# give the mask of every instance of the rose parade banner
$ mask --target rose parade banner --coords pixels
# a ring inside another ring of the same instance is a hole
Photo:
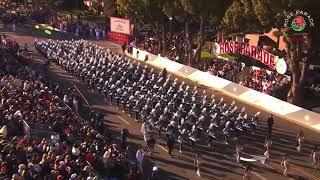
[[[216,55],[221,54],[226,54],[230,53],[237,54],[241,54],[247,56],[248,56],[261,62],[268,66],[273,70],[276,70],[276,56],[272,54],[260,47],[254,46],[252,46],[247,43],[241,42],[230,41],[228,42],[221,42],[220,44],[216,43],[215,44],[214,50]]]

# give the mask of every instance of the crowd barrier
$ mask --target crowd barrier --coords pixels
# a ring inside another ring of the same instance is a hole
[[[45,125],[37,124],[32,124],[28,123],[25,121],[23,121],[24,135],[26,135],[32,138],[37,139],[45,138],[49,138],[53,135],[57,136],[60,134],[50,131]]]
[[[313,112],[283,101],[271,96],[251,89],[243,86],[210,74],[182,64],[170,60],[160,56],[155,55],[139,49],[133,48],[132,54],[126,54],[133,58],[144,62],[146,56],[148,56],[147,64],[163,69],[166,68],[168,72],[170,72],[182,77],[195,81],[210,88],[220,91],[225,94],[243,102],[247,104],[252,105],[258,108],[279,116],[287,120],[308,128],[316,131],[320,133],[320,114],[315,113]]]
[[[29,123],[25,121],[23,121],[23,125],[24,135],[26,135],[32,138],[38,139],[41,138],[49,138],[53,135],[55,136],[59,136],[59,134],[54,132],[51,130],[50,130],[48,126],[43,124],[37,123]],[[73,109],[67,104],[63,102],[59,96],[57,96],[61,104],[71,110]]]

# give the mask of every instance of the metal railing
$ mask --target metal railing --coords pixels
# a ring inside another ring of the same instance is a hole
[[[93,170],[96,175],[97,179],[100,180],[104,180],[104,176],[99,173],[96,169],[95,166],[90,163],[91,162],[86,161],[87,164],[92,167]]]
[[[42,124],[36,123],[28,123],[25,121],[23,121],[24,135],[26,135],[34,139],[43,138],[49,138],[53,135],[60,135],[57,133],[53,132],[46,126]]]
[[[30,137],[31,136],[30,127],[27,122],[23,120],[23,123],[24,135],[26,135]]]
[[[53,135],[59,135],[59,134],[52,131],[49,126],[44,124],[38,123],[34,123],[23,121],[24,136],[25,135],[26,135],[32,138],[36,138],[34,139],[41,138],[49,138]],[[61,99],[59,96],[57,96],[60,102],[61,105],[62,103],[62,106],[66,107],[71,110],[73,109],[67,104],[63,101]],[[51,85],[51,82],[50,83]]]

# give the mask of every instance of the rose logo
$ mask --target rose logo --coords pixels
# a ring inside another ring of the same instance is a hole
[[[302,16],[298,16],[296,17],[295,17],[294,21],[297,26],[299,26],[299,27],[304,25],[305,24],[305,20],[304,19]]]
[[[291,25],[294,30],[299,32],[305,29],[306,24],[304,18],[305,17],[300,16],[296,16],[292,22]]]

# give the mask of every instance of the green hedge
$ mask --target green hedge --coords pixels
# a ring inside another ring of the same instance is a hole
[[[201,59],[204,58],[213,58],[213,55],[208,51],[202,51],[201,54]]]

